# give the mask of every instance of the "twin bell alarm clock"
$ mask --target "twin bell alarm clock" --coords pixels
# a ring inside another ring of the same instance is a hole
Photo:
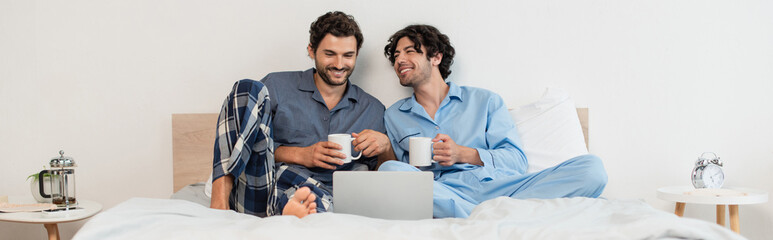
[[[723,184],[724,180],[724,174],[722,168],[723,164],[719,157],[715,153],[711,152],[705,152],[698,158],[692,171],[691,177],[692,183],[695,188],[721,188]],[[703,157],[708,154],[713,155],[713,157]]]

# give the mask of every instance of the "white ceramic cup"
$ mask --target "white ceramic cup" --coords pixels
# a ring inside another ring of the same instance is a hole
[[[409,137],[409,165],[420,167],[421,166],[427,166],[431,165],[432,161],[432,138],[426,137]]]
[[[356,160],[360,158],[362,154],[361,152],[355,157],[351,156],[352,143],[353,139],[350,134],[329,134],[328,137],[328,141],[336,143],[342,146],[342,149],[337,151],[344,153],[347,157],[344,159],[342,159],[344,163],[349,163],[353,160]]]

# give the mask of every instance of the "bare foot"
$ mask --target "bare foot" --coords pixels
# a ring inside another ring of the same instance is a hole
[[[317,205],[315,201],[316,197],[310,190],[308,187],[300,187],[295,193],[289,200],[286,204],[283,210],[283,215],[294,215],[299,218],[301,218],[307,215],[318,212],[316,210]]]

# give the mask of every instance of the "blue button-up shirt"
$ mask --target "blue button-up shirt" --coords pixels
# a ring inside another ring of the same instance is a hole
[[[521,143],[512,119],[508,112],[504,103],[500,96],[488,90],[471,87],[460,87],[453,83],[447,82],[450,88],[435,115],[435,119],[431,118],[423,107],[416,100],[414,96],[400,100],[387,109],[385,116],[386,129],[398,161],[409,163],[409,137],[417,136],[434,138],[438,134],[447,134],[459,145],[477,149],[485,168],[505,174],[524,174],[528,167],[527,159],[520,147]],[[464,163],[446,167],[434,163],[423,170],[432,170],[438,176],[445,171],[453,171],[475,169],[479,166]]]
[[[385,133],[383,118],[385,107],[381,102],[357,86],[347,82],[347,88],[342,100],[330,111],[314,83],[314,67],[305,71],[283,72],[270,73],[261,80],[268,88],[271,101],[271,108],[273,116],[273,137],[275,149],[281,146],[306,147],[321,141],[327,141],[327,135],[337,133],[351,133],[369,129]],[[307,168],[297,165],[292,165],[308,173],[311,177],[332,187],[332,170],[320,168]],[[360,160],[353,161],[368,164],[372,169],[377,161],[375,157],[367,158],[363,156]],[[353,164],[349,163],[339,166],[337,170],[350,170]]]

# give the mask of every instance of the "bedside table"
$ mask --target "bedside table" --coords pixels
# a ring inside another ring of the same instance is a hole
[[[102,205],[93,201],[83,200],[78,200],[79,202],[77,207],[81,209],[51,213],[35,212],[0,213],[0,221],[24,223],[32,223],[43,224],[48,234],[50,240],[59,240],[58,223],[72,222],[89,218],[102,210]],[[32,197],[9,197],[9,203],[15,203],[19,204],[26,203],[37,203]]]
[[[681,217],[683,215],[686,203],[707,204],[716,205],[717,213],[717,224],[725,226],[725,206],[729,204],[730,224],[730,229],[737,233],[740,233],[740,225],[738,211],[738,205],[764,203],[768,201],[768,193],[760,190],[745,188],[702,189],[698,190],[691,186],[671,186],[657,189],[657,197],[663,200],[676,202],[675,214]]]

